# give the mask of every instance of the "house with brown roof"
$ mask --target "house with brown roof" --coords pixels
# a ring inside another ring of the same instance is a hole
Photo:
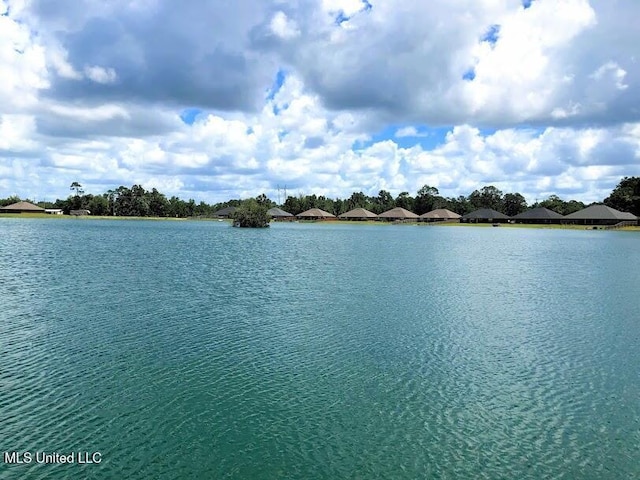
[[[323,220],[336,218],[335,215],[325,211],[318,208],[312,208],[301,213],[296,216],[300,219],[311,220]]]
[[[396,207],[380,214],[378,217],[390,221],[416,221],[420,218],[418,215],[412,212],[400,207]]]
[[[0,213],[14,213],[18,214],[23,213],[44,213],[45,209],[26,201],[21,201],[13,204],[2,207],[0,207]]]
[[[378,218],[378,215],[366,209],[362,208],[356,208],[349,211],[339,215],[338,218],[344,220],[362,220],[360,221],[369,220],[374,220]]]
[[[447,209],[436,209],[426,213],[420,215],[420,219],[424,221],[430,222],[447,221],[459,221],[461,215]]]
[[[292,220],[295,218],[292,214],[277,207],[273,207],[273,208],[268,209],[267,214],[273,218],[274,220],[278,220],[282,221],[287,220]]]

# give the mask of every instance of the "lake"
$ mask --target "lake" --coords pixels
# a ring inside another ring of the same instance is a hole
[[[325,224],[274,224],[270,229],[235,229],[223,222],[1,218],[0,223],[0,419],[0,478],[93,478],[330,479],[501,478],[640,479],[640,235],[632,232],[461,227],[428,227]],[[73,461],[64,465],[55,453]]]

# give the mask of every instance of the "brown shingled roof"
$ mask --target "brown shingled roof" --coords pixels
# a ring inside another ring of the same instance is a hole
[[[397,207],[380,214],[379,217],[383,218],[392,219],[418,219],[419,217],[418,215],[405,209],[400,207]]]
[[[420,218],[425,219],[459,219],[461,216],[458,214],[447,209],[436,209],[429,212],[420,215]]]
[[[301,213],[297,215],[297,217],[310,218],[335,218],[335,215],[325,211],[318,208],[312,208]]]
[[[16,203],[2,207],[0,207],[0,210],[5,211],[9,211],[18,212],[22,211],[27,212],[44,212],[45,209],[26,201],[21,201]]]
[[[355,208],[338,216],[339,218],[350,219],[362,219],[369,218],[373,219],[379,217],[375,213],[363,208]]]

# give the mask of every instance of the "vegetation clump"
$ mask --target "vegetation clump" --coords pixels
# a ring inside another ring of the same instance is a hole
[[[267,213],[268,209],[267,205],[254,199],[250,199],[245,201],[239,206],[232,215],[233,225],[234,227],[257,228],[262,228],[269,227],[270,217]]]

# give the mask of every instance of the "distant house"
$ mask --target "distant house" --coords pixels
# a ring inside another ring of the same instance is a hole
[[[233,206],[229,206],[221,209],[213,213],[213,217],[218,218],[230,218],[232,215],[237,209],[238,208]]]
[[[523,212],[512,217],[512,220],[518,223],[543,224],[557,224],[562,222],[564,218],[561,214],[543,207],[539,207]]]
[[[461,217],[461,222],[468,223],[504,223],[508,221],[509,217],[493,209],[483,208],[470,213],[465,215]]]
[[[268,210],[267,213],[270,216],[275,220],[291,220],[295,218],[294,215],[279,208],[275,207]]]
[[[400,207],[397,207],[382,213],[378,215],[379,218],[391,221],[409,221],[413,220],[415,221],[419,219],[418,215],[405,209]]]
[[[46,209],[43,211],[47,214],[56,215],[62,215],[63,213],[63,209]]]
[[[329,219],[336,218],[335,215],[325,211],[318,208],[312,208],[301,213],[297,215],[298,218],[308,220],[324,220]]]
[[[430,222],[445,221],[458,221],[461,217],[460,215],[447,209],[436,209],[431,211],[424,214],[420,215],[420,219]]]
[[[0,207],[0,213],[13,213],[17,214],[24,213],[44,213],[45,209],[26,201],[21,201],[13,204],[2,207]]]
[[[91,214],[90,210],[86,209],[79,209],[75,210],[70,210],[70,215],[75,216],[86,216]]]
[[[338,216],[339,219],[348,220],[374,220],[378,218],[378,215],[366,209],[362,208],[355,208]]]
[[[588,225],[614,225],[623,222],[638,222],[638,217],[630,213],[619,211],[605,205],[592,205],[577,212],[564,216],[564,222],[569,223]]]

